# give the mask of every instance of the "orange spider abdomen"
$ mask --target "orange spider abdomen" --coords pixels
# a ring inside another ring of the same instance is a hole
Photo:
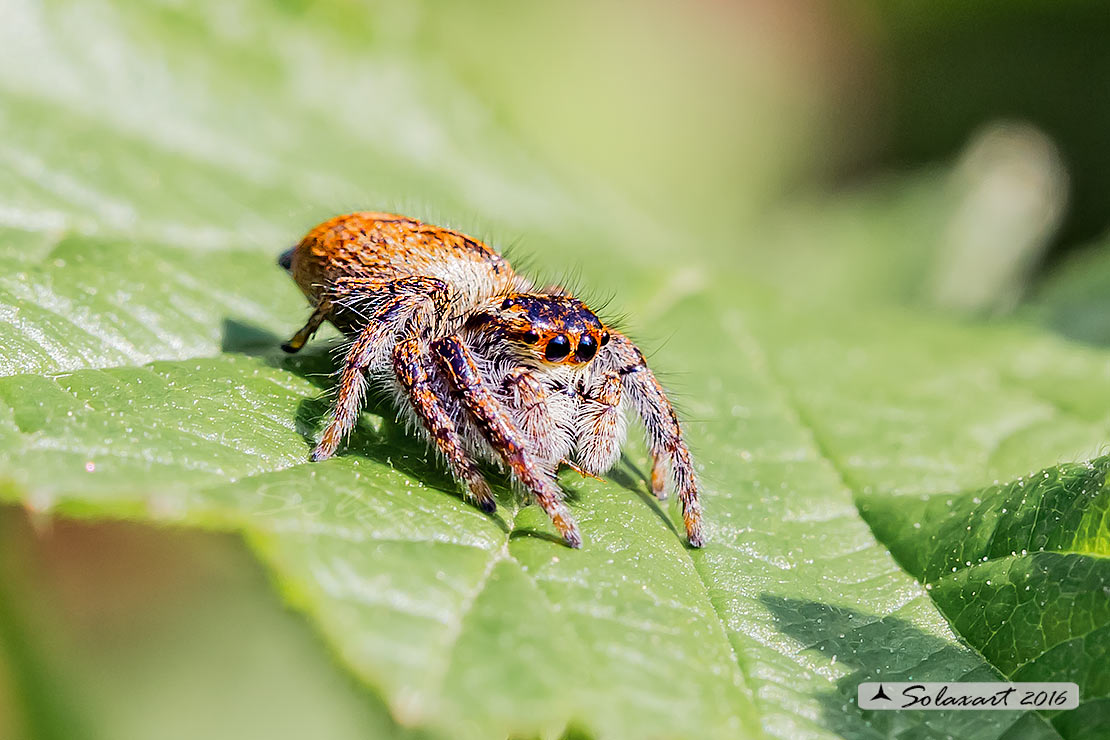
[[[514,284],[516,277],[508,262],[487,245],[454,230],[431,225],[396,214],[373,212],[358,212],[335,217],[313,228],[294,249],[291,256],[290,271],[297,284],[314,304],[341,278],[362,278],[385,284],[402,278],[419,276],[442,280],[470,301],[502,292]]]

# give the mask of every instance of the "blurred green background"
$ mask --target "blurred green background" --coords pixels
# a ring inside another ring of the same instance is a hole
[[[1100,244],[1110,218],[1110,6],[1100,2],[1038,0],[821,2],[817,0],[567,1],[557,3],[435,2],[406,3],[282,0],[276,3],[286,23],[335,35],[336,43],[422,57],[450,84],[465,86],[483,106],[475,111],[443,110],[442,116],[492,116],[530,153],[608,200],[604,207],[662,213],[673,229],[695,231],[722,266],[799,290],[797,299],[897,300],[937,310],[993,315],[1017,312],[1087,342],[1110,342],[1110,272]],[[18,737],[29,726],[45,738],[143,738],[155,721],[161,737],[367,737],[395,731],[379,704],[336,667],[302,618],[285,611],[260,568],[235,538],[185,532],[159,533],[124,523],[98,525],[40,521],[11,508],[0,510],[0,738]],[[124,12],[125,33],[173,34],[160,59],[167,77],[189,82],[210,40],[248,38],[267,44],[267,30],[253,25],[251,3],[200,5],[166,2]],[[18,20],[36,16],[35,3],[1,0],[0,16]],[[14,90],[29,71],[5,55],[4,86]],[[3,38],[26,42],[33,30],[14,23]],[[112,39],[88,38],[89,47],[110,58]],[[309,65],[303,84],[340,70]],[[282,114],[278,108],[256,111],[259,121]],[[336,203],[336,210],[380,204]],[[807,275],[824,275],[818,291]]]

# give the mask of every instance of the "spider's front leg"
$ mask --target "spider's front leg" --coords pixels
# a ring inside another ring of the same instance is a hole
[[[647,364],[641,351],[626,337],[612,330],[612,339],[604,355],[604,363],[621,378],[623,388],[644,423],[651,452],[653,456],[652,485],[657,494],[662,490],[666,467],[669,466],[677,495],[682,505],[684,522],[690,544],[695,547],[703,547],[701,506],[698,493],[698,483],[690,452],[683,438],[681,427],[674,409],[659,383]]]
[[[437,393],[433,380],[440,372],[429,355],[422,340],[409,339],[398,342],[393,353],[394,371],[412,406],[427,430],[431,439],[446,461],[453,475],[464,483],[470,496],[482,511],[493,514],[497,507],[488,484],[466,451],[465,444],[450,413]]]
[[[435,341],[432,346],[433,352],[449,381],[486,440],[501,457],[517,478],[532,494],[548,515],[567,544],[576,548],[581,547],[581,537],[571,514],[562,499],[562,494],[550,470],[532,455],[521,432],[514,426],[507,410],[497,399],[482,378],[472,357],[460,339],[453,335]]]

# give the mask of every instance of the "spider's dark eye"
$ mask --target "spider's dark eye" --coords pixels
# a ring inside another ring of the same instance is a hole
[[[548,341],[545,350],[545,358],[551,361],[558,361],[564,359],[570,352],[570,340],[564,335],[558,335]]]
[[[592,335],[586,334],[580,340],[575,355],[576,359],[582,362],[587,362],[593,358],[597,352],[598,346],[597,342]]]
[[[506,310],[512,305],[512,301],[507,298],[503,300],[500,306],[500,310]]]
[[[601,335],[600,342],[600,346],[605,346],[610,340],[610,335],[608,331],[606,331]]]
[[[522,335],[522,339],[525,343],[530,344],[535,344],[539,340],[539,336],[536,332],[529,330]]]

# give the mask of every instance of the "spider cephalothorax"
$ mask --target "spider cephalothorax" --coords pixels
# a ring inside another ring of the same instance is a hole
[[[541,294],[520,293],[507,296],[494,308],[477,312],[467,321],[464,330],[479,341],[493,347],[500,345],[501,352],[508,354],[525,366],[541,368],[556,365],[585,366],[596,356],[598,349],[608,343],[610,334],[598,317],[577,299],[559,294]]]
[[[690,544],[703,545],[696,475],[675,412],[640,352],[625,336],[610,328],[580,301],[560,290],[538,292],[488,246],[457,232],[386,213],[358,213],[337,217],[314,228],[298,245],[279,257],[315,308],[308,322],[283,348],[297,352],[326,319],[354,340],[346,354],[330,421],[311,459],[328,459],[353,427],[370,382],[383,382],[393,390],[401,412],[424,430],[479,508],[491,513],[496,507],[491,491],[474,462],[480,456],[504,463],[549,515],[567,543],[578,548],[582,540],[554,476],[560,462],[595,476],[604,473],[617,461],[624,438],[626,409],[634,410],[644,423],[653,459],[652,491],[663,499],[668,469],[680,501]]]

